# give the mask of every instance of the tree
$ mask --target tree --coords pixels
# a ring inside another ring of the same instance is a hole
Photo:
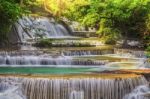
[[[8,37],[7,39],[8,33],[10,31],[11,27],[17,20],[21,15],[22,11],[21,7],[19,6],[21,5],[19,5],[17,0],[0,0],[0,14],[1,12],[0,17],[1,20],[0,25],[0,45],[8,43]]]
[[[94,27],[97,29],[100,36],[101,37],[113,38],[115,39],[121,35],[125,38],[125,43],[127,39],[127,38],[131,37],[132,38],[137,38],[142,39],[144,31],[147,30],[146,21],[147,20],[150,8],[150,0],[82,0],[82,2],[77,2],[80,0],[74,0],[74,1],[70,8],[69,7],[65,14],[68,19],[80,22],[82,25],[87,26]]]
[[[114,29],[119,30],[121,35],[123,36],[125,40],[124,44],[126,45],[127,38],[136,38],[143,39],[140,37],[143,37],[143,33],[146,28],[145,24],[147,17],[149,13],[149,5],[150,7],[148,0],[144,2],[143,0],[123,0],[125,1],[119,0],[110,0],[107,4],[106,10],[104,12],[105,18],[106,16],[109,17],[105,19],[110,20],[111,26],[108,27],[112,27]]]

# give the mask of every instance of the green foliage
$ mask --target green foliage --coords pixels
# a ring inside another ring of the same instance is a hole
[[[116,40],[119,40],[120,36],[120,31],[116,29],[111,28],[107,27],[109,28],[106,27],[104,28],[100,31],[97,32],[99,32],[101,37],[103,37],[104,41],[105,39],[105,44],[116,44]]]
[[[35,46],[40,47],[51,47],[52,43],[53,40],[49,39],[40,39],[35,45]]]
[[[145,49],[148,51],[150,51],[150,46],[149,46]]]
[[[98,32],[99,36],[105,38],[107,44],[108,43],[115,43],[115,41],[122,37],[127,38],[131,38],[129,37],[135,38],[144,39],[146,43],[145,42],[146,47],[150,45],[148,42],[150,41],[150,0],[0,0],[0,20],[1,18],[0,27],[0,42],[4,42],[4,40],[7,40],[7,34],[10,29],[12,24],[24,13],[24,9],[27,9],[33,13],[38,11],[39,13],[44,12],[43,9],[44,9],[50,13],[54,16],[62,17],[66,17],[72,21],[76,21],[80,22],[82,26],[89,27],[93,27],[97,29],[97,34]]]
[[[149,51],[148,49],[145,53],[145,56],[148,58],[150,58],[150,49],[149,47]]]
[[[150,52],[150,14],[149,14],[147,19],[146,22],[146,31],[144,33],[144,38],[143,36],[144,40],[144,45],[147,51],[148,49]]]
[[[82,3],[78,3],[76,2],[80,0],[74,0],[74,1],[71,7],[63,14],[71,20],[77,21],[81,23],[82,25],[86,26],[95,27],[100,35],[100,37],[107,36],[109,36],[106,38],[111,38],[115,39],[121,35],[125,38],[137,38],[142,39],[143,37],[144,32],[149,30],[150,30],[150,21],[148,21],[148,15],[150,12],[150,0],[92,0],[86,1],[88,0],[82,0]]]
[[[10,31],[12,24],[14,24],[15,21],[17,21],[17,19],[21,16],[22,10],[20,6],[19,5],[16,0],[0,0],[0,14],[1,12],[0,17],[1,20],[0,25],[0,44],[8,43],[7,42],[7,36],[9,31]]]

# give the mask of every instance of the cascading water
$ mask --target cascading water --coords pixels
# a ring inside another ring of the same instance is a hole
[[[70,58],[62,57],[52,58],[54,57],[48,56],[43,56],[45,55],[41,56],[35,56],[29,55],[31,56],[25,55],[27,56],[23,55],[25,56],[12,56],[6,55],[8,56],[0,56],[0,64],[1,66],[12,65],[31,65],[29,66],[38,65],[71,65],[71,61],[72,62]]]
[[[28,66],[32,67],[32,66],[36,67],[34,66],[43,66],[47,67],[47,66],[51,67],[50,65],[54,66],[55,65],[60,66],[60,64],[62,68],[62,65],[69,65],[67,66],[72,67],[76,65],[88,65],[99,66],[104,65],[109,62],[106,60],[86,60],[74,59],[73,57],[69,56],[55,56],[55,55],[53,56],[49,54],[42,51],[36,51],[32,50],[34,51],[21,51],[15,52],[17,51],[8,52],[2,51],[4,52],[0,52],[0,66],[18,66],[16,67]]]
[[[126,95],[123,99],[150,99],[150,86],[148,85],[142,85],[140,86],[139,86],[133,90],[130,94]]]
[[[22,90],[21,85],[19,82],[14,79],[11,79],[7,78],[9,79],[5,78],[7,79],[0,78],[0,99],[26,99],[26,97],[22,94]]]
[[[123,97],[124,96],[129,93],[135,88],[140,85],[148,84],[145,78],[141,76],[138,77],[124,78],[113,78],[109,79],[95,78],[87,78],[89,77],[83,78],[68,78],[54,77],[49,79],[43,78],[22,78],[10,77],[6,77],[0,78],[0,82],[1,81],[11,84],[12,82],[19,83],[20,83],[22,87],[18,87],[23,91],[19,91],[21,92],[25,95],[27,99],[122,99]],[[1,88],[5,89],[3,90],[8,89],[4,87],[6,86],[2,84]],[[23,98],[14,98],[17,99],[25,99]],[[13,99],[11,98],[5,98],[8,99]],[[12,85],[14,86],[18,85],[17,83],[16,85]],[[18,95],[20,95],[19,92]],[[127,99],[129,98],[124,98]]]
[[[146,79],[142,76],[127,78],[118,78],[104,79],[97,77],[91,76],[93,77],[74,77],[65,75],[67,77],[51,77],[46,79],[42,78],[17,78],[13,77],[9,78],[0,78],[0,98],[3,99],[42,99],[149,99],[144,97],[149,90],[149,88],[145,86],[137,87],[138,86],[143,85],[148,83]],[[76,65],[84,65],[85,68],[88,65],[93,66],[99,66],[104,65],[109,61],[103,61],[98,59],[94,60],[90,59],[81,59],[82,56],[100,55],[107,54],[114,54],[114,49],[103,50],[96,48],[96,45],[100,46],[102,44],[95,44],[95,41],[92,46],[90,45],[90,47],[94,47],[94,50],[83,48],[79,49],[65,50],[61,50],[59,55],[52,55],[47,53],[39,52],[36,49],[34,53],[30,50],[26,52],[10,52],[12,53],[4,52],[0,53],[0,66],[16,66],[20,67],[24,66],[26,67],[30,66],[32,67],[41,66],[42,68],[46,67],[50,67],[51,65],[55,65],[54,67],[67,65],[71,66]],[[42,38],[59,38],[63,37],[64,38],[70,36],[69,32],[60,24],[56,23],[56,22],[44,17],[37,17],[39,18],[31,17],[24,17],[16,23],[16,31],[21,43],[32,45],[40,36]],[[52,42],[52,44],[58,47],[62,46],[69,47],[73,45],[74,48],[76,43],[82,43],[75,40],[66,40],[66,43],[62,42]],[[134,54],[139,57],[143,57],[142,51],[139,56],[138,52]],[[85,47],[89,47],[89,45],[87,42],[82,42]],[[29,49],[26,45],[23,49]],[[26,97],[26,98],[21,94],[23,93]],[[81,44],[77,45],[79,48]],[[95,69],[99,70],[103,68]],[[122,52],[121,50],[121,55],[123,55]],[[106,69],[109,67],[108,64]],[[129,57],[129,54],[126,55]]]
[[[50,19],[49,19],[45,17],[22,17],[24,18],[20,19],[19,20],[16,24],[16,30],[18,34],[21,41],[22,42],[26,42],[27,39],[35,39],[40,37],[53,38],[57,38],[70,36],[69,32],[67,30],[63,25],[59,24],[53,20],[52,22]]]
[[[72,91],[70,95],[70,98],[68,99],[84,99],[84,92],[82,91]]]
[[[29,99],[122,99],[124,95],[130,92],[137,86],[147,83],[147,81],[142,77],[137,77],[139,78],[120,79],[109,79],[91,78],[74,78],[62,79],[64,78],[57,79],[59,78],[51,79],[24,79],[23,84],[24,93],[28,98]]]

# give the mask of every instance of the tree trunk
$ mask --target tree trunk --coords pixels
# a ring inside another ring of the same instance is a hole
[[[49,12],[47,13],[50,13],[50,15],[54,16],[53,15],[53,14],[50,8],[47,8],[47,4],[49,3],[48,0],[44,0],[43,3],[43,4],[45,11]]]
[[[127,47],[128,43],[127,45],[128,36],[128,33],[125,29],[124,31],[125,35],[124,33],[124,38],[123,47]]]
[[[22,6],[24,1],[22,0],[20,0],[20,5]]]

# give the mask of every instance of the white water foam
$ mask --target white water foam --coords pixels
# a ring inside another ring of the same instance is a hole
[[[132,91],[131,93],[126,95],[123,99],[150,99],[150,89],[148,85],[142,85],[140,86],[139,86]]]
[[[9,79],[4,79],[6,80],[1,80],[0,85],[0,99],[26,99],[26,98],[22,93],[22,89],[20,88],[22,88],[20,83],[17,83],[16,81]]]

